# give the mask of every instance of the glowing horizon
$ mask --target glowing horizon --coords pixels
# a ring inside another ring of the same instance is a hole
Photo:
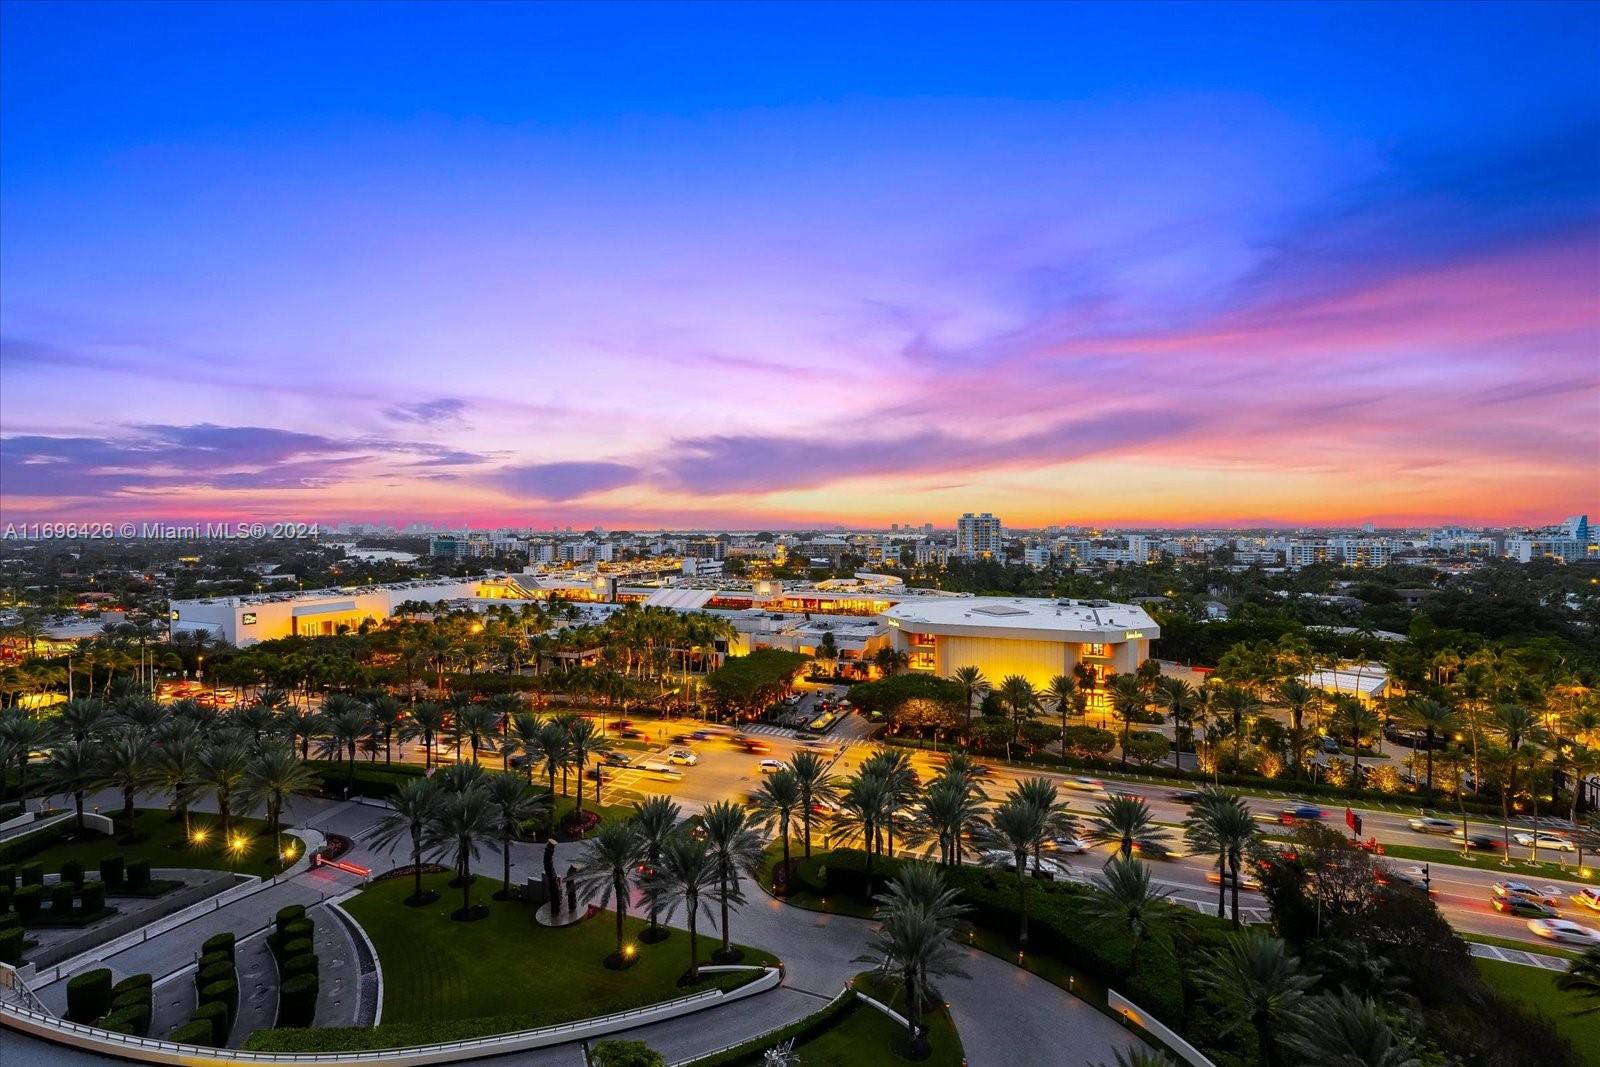
[[[302,519],[507,526],[781,528],[953,521],[963,511],[992,511],[1013,526],[1541,525],[1595,509],[1600,468],[1600,6],[1195,6],[43,5],[5,2],[0,72],[0,521]]]

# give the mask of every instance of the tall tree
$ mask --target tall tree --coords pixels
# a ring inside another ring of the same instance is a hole
[[[1295,1031],[1303,1016],[1303,998],[1315,979],[1300,972],[1298,960],[1287,949],[1283,941],[1259,931],[1248,930],[1230,935],[1226,947],[1212,953],[1196,975],[1196,983],[1225,1022],[1221,1031],[1224,1035],[1243,1025],[1250,1025],[1256,1036],[1258,1067],[1275,1067],[1279,1061],[1277,1049],[1278,1036]]]
[[[1190,808],[1190,813],[1184,824],[1186,840],[1196,854],[1216,856],[1219,879],[1218,918],[1223,915],[1226,894],[1232,889],[1232,920],[1235,927],[1239,927],[1239,892],[1242,863],[1259,847],[1259,829],[1243,799],[1236,795],[1209,788]]]
[[[898,878],[891,881],[887,894],[881,896],[877,917],[880,925],[871,938],[871,951],[856,960],[873,964],[882,975],[905,988],[906,1017],[912,1058],[924,1058],[927,1053],[927,1034],[921,1020],[931,997],[930,978],[967,975],[960,967],[962,955],[953,937],[959,928],[958,911],[953,899],[941,893],[931,905],[924,894],[903,891]],[[932,871],[930,887],[938,885],[933,879],[943,879],[935,870],[923,866],[923,871]]]
[[[838,794],[834,776],[828,771],[828,765],[817,753],[801,750],[790,759],[790,769],[793,773],[800,793],[802,830],[804,856],[809,859],[812,852],[812,829],[817,809],[831,804],[836,801]]]
[[[376,848],[388,848],[403,838],[409,840],[415,890],[406,902],[414,907],[428,901],[421,886],[424,844],[441,796],[436,784],[427,778],[413,778],[400,787],[390,799],[390,810],[380,819],[373,843]]]
[[[665,796],[654,796],[636,805],[633,822],[643,850],[645,871],[641,871],[641,888],[645,891],[649,904],[649,927],[641,939],[650,944],[664,939],[665,934],[658,923],[661,903],[660,886],[647,877],[659,865],[661,853],[674,833],[682,816],[680,806]]]
[[[470,921],[474,916],[471,904],[471,863],[478,856],[482,843],[499,838],[502,821],[500,810],[493,802],[486,787],[474,787],[459,793],[445,792],[427,829],[428,846],[451,857],[463,895],[462,908],[451,916],[460,921]]]
[[[791,861],[790,852],[791,822],[801,806],[801,796],[797,779],[791,770],[784,768],[766,777],[755,794],[755,810],[762,825],[769,829],[776,826],[782,849],[782,883],[787,886]]]
[[[719,801],[705,810],[702,816],[702,824],[711,858],[716,867],[719,880],[716,894],[720,911],[722,945],[719,958],[724,962],[735,962],[731,941],[730,910],[732,905],[743,902],[740,886],[740,874],[753,874],[759,865],[764,850],[762,840],[753,827],[750,811],[743,806],[729,801]]]
[[[1129,794],[1116,794],[1097,803],[1094,816],[1089,821],[1085,834],[1088,839],[1097,843],[1117,845],[1119,857],[1124,860],[1131,858],[1135,844],[1144,843],[1161,844],[1166,834],[1156,821],[1148,804],[1143,798]]]
[[[1029,913],[1027,895],[1029,857],[1036,853],[1046,834],[1048,825],[1047,816],[1039,807],[1011,794],[992,813],[989,825],[982,830],[980,840],[987,849],[984,859],[985,864],[999,865],[1008,859],[1015,871],[1020,918],[1019,943],[1024,949],[1029,943]]]
[[[658,861],[646,878],[647,891],[656,899],[666,902],[665,914],[669,919],[679,904],[683,904],[689,937],[690,966],[686,976],[693,982],[699,981],[698,936],[698,919],[703,913],[708,919],[712,915],[710,898],[717,892],[721,879],[717,863],[711,855],[707,844],[688,834],[679,832],[671,835],[661,850]]]
[[[609,907],[615,900],[615,953],[608,962],[621,967],[627,960],[624,941],[624,927],[629,899],[629,879],[640,863],[643,851],[636,826],[631,822],[613,822],[602,823],[593,836],[586,841],[583,861],[575,878],[575,890],[586,901],[598,898],[601,907]]]
[[[1152,883],[1149,866],[1139,861],[1125,857],[1115,859],[1106,865],[1101,874],[1094,876],[1092,885],[1094,890],[1087,903],[1090,912],[1128,935],[1131,943],[1129,970],[1130,980],[1137,975],[1141,948],[1152,929],[1167,916],[1165,901],[1169,891],[1158,888]]]
[[[319,784],[318,776],[300,760],[289,745],[281,741],[266,746],[254,754],[249,761],[240,789],[241,799],[248,803],[264,803],[269,830],[274,834],[276,854],[282,857],[282,814],[286,802],[294,797],[310,794]]]

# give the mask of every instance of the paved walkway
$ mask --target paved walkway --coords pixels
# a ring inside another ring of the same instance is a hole
[[[1551,971],[1564,972],[1568,970],[1571,960],[1561,957],[1530,951],[1497,946],[1468,940],[1467,944],[1471,954],[1476,957],[1497,961],[1535,967]]]

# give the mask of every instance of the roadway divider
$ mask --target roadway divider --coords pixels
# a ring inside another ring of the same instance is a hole
[[[1108,1004],[1111,1010],[1128,1024],[1141,1030],[1154,1037],[1191,1067],[1217,1067],[1212,1061],[1180,1035],[1123,995],[1114,990],[1108,990]]]

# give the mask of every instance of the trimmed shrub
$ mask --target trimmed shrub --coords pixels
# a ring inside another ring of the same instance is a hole
[[[112,988],[114,1000],[130,992],[139,990],[150,991],[153,986],[153,976],[147,972],[130,976],[116,983]]]
[[[0,962],[16,965],[21,962],[24,939],[24,932],[19,926],[0,930]]]
[[[233,963],[232,955],[224,951],[214,951],[203,954],[198,961],[198,968],[202,970],[217,963]]]
[[[151,867],[148,860],[140,860],[127,864],[126,879],[128,888],[135,891],[142,890],[148,887],[151,881]]]
[[[101,1024],[104,1029],[122,1033],[144,1036],[148,1035],[152,1014],[151,1004],[145,1003],[137,1003],[113,1010]]]
[[[75,886],[70,882],[59,882],[50,887],[50,907],[53,915],[64,915],[70,913],[73,907],[75,892]]]
[[[215,952],[225,952],[229,961],[235,958],[235,934],[230,931],[223,931],[209,937],[202,943],[201,952],[208,955]]]
[[[100,911],[105,908],[106,897],[105,884],[99,880],[85,882],[82,887],[82,894],[80,904],[82,911],[87,914],[92,914]]]
[[[21,924],[20,918],[14,913],[0,913],[0,930],[16,928],[20,928]]]
[[[197,970],[195,980],[197,987],[203,987],[221,981],[236,979],[234,964],[231,960],[223,960]]]
[[[309,973],[314,974],[318,972],[319,964],[319,957],[313,953],[302,953],[286,959],[280,968],[280,976],[285,979],[301,974]]]
[[[308,938],[297,938],[284,943],[281,955],[285,959],[292,958],[299,955],[308,954],[313,951],[313,942]]]
[[[85,872],[82,862],[70,859],[62,863],[60,870],[60,881],[65,882],[70,882],[76,886],[81,886],[85,878]]]
[[[231,1021],[226,1003],[218,1001],[200,1003],[190,1019],[195,1023],[205,1023],[210,1029],[209,1037],[204,1043],[219,1046],[225,1045],[231,1030]]]
[[[43,900],[43,887],[39,884],[29,883],[21,886],[15,893],[11,904],[22,921],[26,924],[38,915],[41,909]]]
[[[276,914],[275,920],[276,932],[282,936],[288,924],[304,919],[306,910],[304,905],[296,904],[282,907]]]
[[[17,882],[17,870],[15,866],[11,864],[0,865],[0,888],[7,889],[15,889]]]
[[[106,1014],[111,1005],[112,971],[108,968],[98,968],[75,976],[69,980],[67,990],[68,1011],[67,1016],[72,1022],[89,1023]]]
[[[126,874],[125,858],[121,855],[112,855],[101,859],[98,866],[101,879],[108,887],[119,888],[124,884]]]
[[[203,1005],[215,1003],[223,1006],[230,1025],[237,1008],[238,998],[238,988],[235,980],[230,978],[207,985],[199,989],[199,1003]],[[226,1032],[222,1037],[226,1040]]]
[[[8,912],[14,893],[14,888],[0,884],[0,916],[4,915]]]
[[[216,1047],[219,1043],[215,1034],[215,1024],[211,1018],[194,1019],[174,1029],[167,1039],[173,1043]]]
[[[319,987],[317,974],[309,973],[286,979],[280,986],[278,1025],[303,1027],[311,1024],[314,1018]]]
[[[45,871],[42,862],[31,862],[21,866],[19,871],[20,875],[20,880],[23,885],[42,885]]]

